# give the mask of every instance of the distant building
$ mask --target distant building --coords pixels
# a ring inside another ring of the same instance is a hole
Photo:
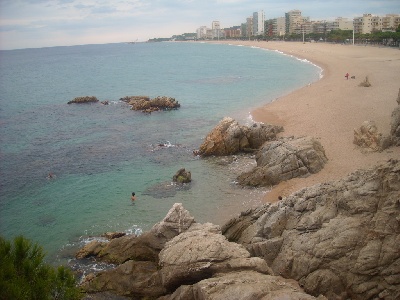
[[[285,19],[284,17],[280,17],[278,18],[270,19],[266,21],[265,22],[265,35],[269,37],[277,37],[285,35]]]
[[[379,31],[395,31],[398,27],[400,23],[400,14],[388,14],[385,16],[374,16],[371,14],[365,14],[361,17],[354,18],[354,27],[355,33],[365,34],[374,32]]]
[[[253,14],[253,35],[264,35],[264,31],[265,15],[263,10],[259,10],[261,11],[255,12]]]
[[[241,31],[241,26],[234,26],[232,27],[223,29],[225,38],[238,38],[242,36]]]
[[[288,35],[289,34],[295,33],[296,28],[298,28],[303,22],[303,18],[300,10],[292,10],[286,13],[285,14],[285,31]]]
[[[214,38],[218,39],[224,36],[222,34],[221,31],[220,22],[218,21],[213,21],[212,24],[212,36],[213,40]]]
[[[251,16],[247,18],[246,21],[247,27],[246,25],[247,29],[246,36],[249,37],[250,37],[254,35],[253,26],[253,17]]]
[[[199,27],[196,31],[197,39],[207,39],[207,28],[206,26],[203,26]]]

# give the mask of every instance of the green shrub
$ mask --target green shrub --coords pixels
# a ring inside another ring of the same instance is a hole
[[[76,285],[76,281],[71,271],[62,266],[55,269],[49,265],[42,262],[45,256],[42,248],[37,244],[33,244],[22,236],[19,236],[14,239],[13,244],[1,237],[0,238],[0,300],[39,299],[77,299],[81,298],[80,292]]]

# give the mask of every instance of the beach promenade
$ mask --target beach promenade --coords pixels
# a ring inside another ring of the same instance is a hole
[[[390,131],[390,123],[392,111],[398,105],[396,101],[400,86],[400,49],[365,46],[317,43],[285,42],[229,41],[221,43],[237,44],[277,50],[289,55],[308,60],[317,65],[323,69],[323,78],[317,82],[308,85],[251,112],[255,121],[285,126],[284,131],[280,136],[311,136],[318,139],[323,146],[329,160],[323,170],[306,178],[293,179],[282,183],[272,188],[271,192],[267,193],[264,200],[268,202],[276,202],[279,196],[286,196],[304,187],[341,178],[358,169],[373,166],[392,158],[400,159],[400,147],[392,147],[382,152],[367,153],[353,144],[354,130],[359,128],[364,121],[370,120],[375,122],[379,131],[384,135],[388,135]],[[362,87],[358,85],[367,77],[372,87]],[[349,80],[344,76],[349,73]],[[355,79],[350,78],[355,75]]]

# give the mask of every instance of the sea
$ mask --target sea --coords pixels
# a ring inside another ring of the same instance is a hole
[[[0,51],[0,236],[10,240],[20,234],[41,245],[46,253],[46,260],[55,264],[70,262],[78,248],[106,232],[124,232],[128,234],[141,234],[163,219],[174,203],[181,203],[199,223],[211,222],[220,225],[247,208],[259,205],[268,189],[243,188],[236,184],[236,177],[242,172],[255,166],[254,157],[247,155],[218,158],[201,158],[193,154],[213,127],[224,117],[232,117],[245,126],[253,124],[251,111],[301,87],[316,81],[321,77],[321,69],[307,61],[262,48],[194,42],[163,42],[159,43],[126,43],[56,47]],[[174,97],[181,105],[180,109],[147,114],[133,110],[119,98],[132,95],[161,96]],[[178,186],[172,182],[173,175],[182,167],[192,173],[192,183]],[[108,101],[110,105],[94,104],[66,104],[70,100],[81,96],[95,96],[101,101]],[[138,199],[132,204],[130,197],[133,191]]]

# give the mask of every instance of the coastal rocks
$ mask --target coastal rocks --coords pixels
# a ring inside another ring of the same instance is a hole
[[[360,83],[359,86],[362,87],[371,87],[371,83],[369,81],[368,76],[366,76],[365,80]]]
[[[73,103],[77,104],[90,103],[95,103],[100,101],[94,96],[85,96],[83,97],[77,97],[67,103],[68,104],[73,104]]]
[[[372,151],[378,151],[380,152],[387,148],[391,145],[391,138],[383,136],[381,132],[380,134],[374,121],[364,121],[360,128],[354,130],[354,138],[353,143],[359,147],[366,148]]]
[[[398,93],[397,103],[399,104],[392,113],[391,118],[391,130],[390,135],[391,133],[392,142],[394,146],[400,146],[400,88],[399,90],[399,95]]]
[[[170,210],[165,218],[160,222],[154,225],[150,231],[146,232],[139,236],[128,235],[113,239],[107,243],[93,241],[78,252],[77,258],[82,258],[91,256],[95,256],[99,259],[106,262],[119,264],[132,259],[137,260],[158,262],[158,254],[168,240],[188,229],[195,222],[194,219],[187,210],[183,208],[182,204],[176,203]]]
[[[234,154],[241,152],[249,152],[257,149],[266,141],[274,139],[279,132],[283,131],[283,127],[263,124],[255,124],[251,127],[241,126],[238,122],[231,118],[225,117],[207,136],[197,152],[197,154],[204,156],[212,156],[210,155],[222,156]]]
[[[229,242],[221,233],[218,226],[210,224],[198,225],[194,228],[177,236],[167,243],[159,256],[160,260],[162,283],[169,291],[173,291],[177,288],[182,285],[192,284],[201,280],[212,277],[216,273],[229,271],[233,272],[241,270],[253,270],[265,274],[273,274],[263,259],[255,257],[251,258],[249,252],[242,246],[238,244]]]
[[[225,299],[233,300],[252,299],[274,299],[297,300],[305,300],[318,299],[305,293],[295,281],[286,279],[279,276],[273,276],[251,271],[239,271],[241,272],[221,273],[211,278],[205,279],[193,285],[183,285],[176,290],[172,295],[161,297],[157,300],[202,300]],[[317,298],[321,300],[326,299],[322,296]]]
[[[238,177],[238,184],[252,186],[266,186],[275,185],[282,181],[298,177],[305,177],[318,172],[323,168],[327,160],[324,150],[320,142],[312,138],[308,137],[292,138],[282,138],[276,141],[266,142],[256,154],[256,158],[257,166],[251,171],[243,174]]]
[[[384,164],[368,170],[360,170],[339,181],[322,184],[301,190],[273,205],[266,205],[261,209],[250,210],[245,215],[229,222],[229,227],[225,227],[223,233],[230,233],[230,239],[242,242],[252,255],[263,258],[273,270],[275,274],[298,281],[307,293],[316,296],[322,294],[329,299],[400,299],[400,254],[398,246],[400,242],[400,161],[391,160]],[[231,230],[233,227],[241,230]]]
[[[191,173],[190,171],[186,171],[185,168],[181,168],[183,169],[178,170],[176,174],[173,177],[173,182],[182,183],[180,184],[186,183],[190,183],[191,181]]]
[[[174,99],[176,98],[166,97],[165,96],[159,97],[161,96],[151,99],[147,96],[127,96],[120,99],[125,102],[132,106],[132,110],[141,111],[147,113],[149,113],[161,110],[167,110],[178,109],[180,106],[179,102]]]
[[[153,299],[166,294],[166,289],[162,286],[157,263],[146,261],[138,261],[130,260],[116,268],[105,272],[102,272],[86,281],[80,287],[88,294],[95,294],[99,292],[111,292],[114,294],[135,299],[142,299],[146,297]],[[107,297],[106,299],[111,299]]]

